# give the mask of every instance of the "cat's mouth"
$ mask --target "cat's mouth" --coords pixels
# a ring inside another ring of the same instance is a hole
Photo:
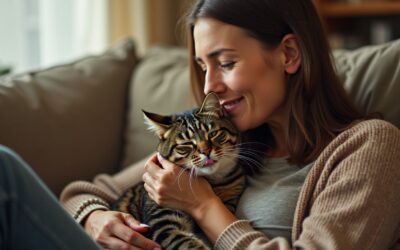
[[[210,167],[216,163],[217,162],[212,159],[209,159],[205,160],[205,161],[203,165],[203,167]]]

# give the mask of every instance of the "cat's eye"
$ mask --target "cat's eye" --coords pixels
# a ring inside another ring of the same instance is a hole
[[[189,154],[192,150],[192,148],[190,147],[185,146],[183,147],[176,147],[175,150],[178,154],[185,155]]]
[[[209,137],[211,138],[216,136],[218,132],[219,131],[215,130],[210,132],[209,133]]]
[[[226,142],[227,138],[226,133],[220,133],[216,139],[215,139],[217,142],[222,144],[222,143]]]
[[[222,130],[216,130],[209,133],[211,139],[216,143],[220,144],[224,144],[226,142],[228,138],[226,132]]]

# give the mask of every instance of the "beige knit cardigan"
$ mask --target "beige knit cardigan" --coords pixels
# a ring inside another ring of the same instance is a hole
[[[337,136],[324,150],[318,158],[309,173],[301,190],[295,213],[292,234],[292,246],[286,239],[279,237],[270,239],[264,234],[253,229],[248,220],[238,220],[226,228],[219,237],[214,247],[216,249],[339,249],[400,249],[400,130],[389,123],[379,120],[370,120],[361,122]],[[96,177],[93,183],[80,181],[72,183],[65,188],[61,195],[61,200],[67,211],[80,223],[92,211],[96,209],[108,209],[110,203],[116,200],[123,191],[141,180],[143,162],[135,167],[131,167],[113,176],[103,174]]]

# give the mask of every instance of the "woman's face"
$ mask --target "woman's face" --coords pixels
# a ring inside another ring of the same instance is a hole
[[[205,73],[204,93],[214,92],[218,94],[222,106],[231,116],[233,122],[240,132],[259,126],[264,123],[275,123],[279,126],[283,121],[283,104],[285,96],[285,79],[284,57],[279,46],[274,49],[267,49],[257,40],[246,34],[244,30],[232,25],[227,24],[211,18],[199,18],[195,24],[193,33],[194,39],[196,60]]]

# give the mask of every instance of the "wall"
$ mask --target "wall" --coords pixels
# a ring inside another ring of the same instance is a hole
[[[150,47],[158,44],[169,45],[184,45],[184,36],[180,21],[187,8],[191,4],[192,0],[120,0],[110,2],[110,41],[112,43],[126,36],[131,36],[135,38],[139,52],[139,54],[143,54]]]

